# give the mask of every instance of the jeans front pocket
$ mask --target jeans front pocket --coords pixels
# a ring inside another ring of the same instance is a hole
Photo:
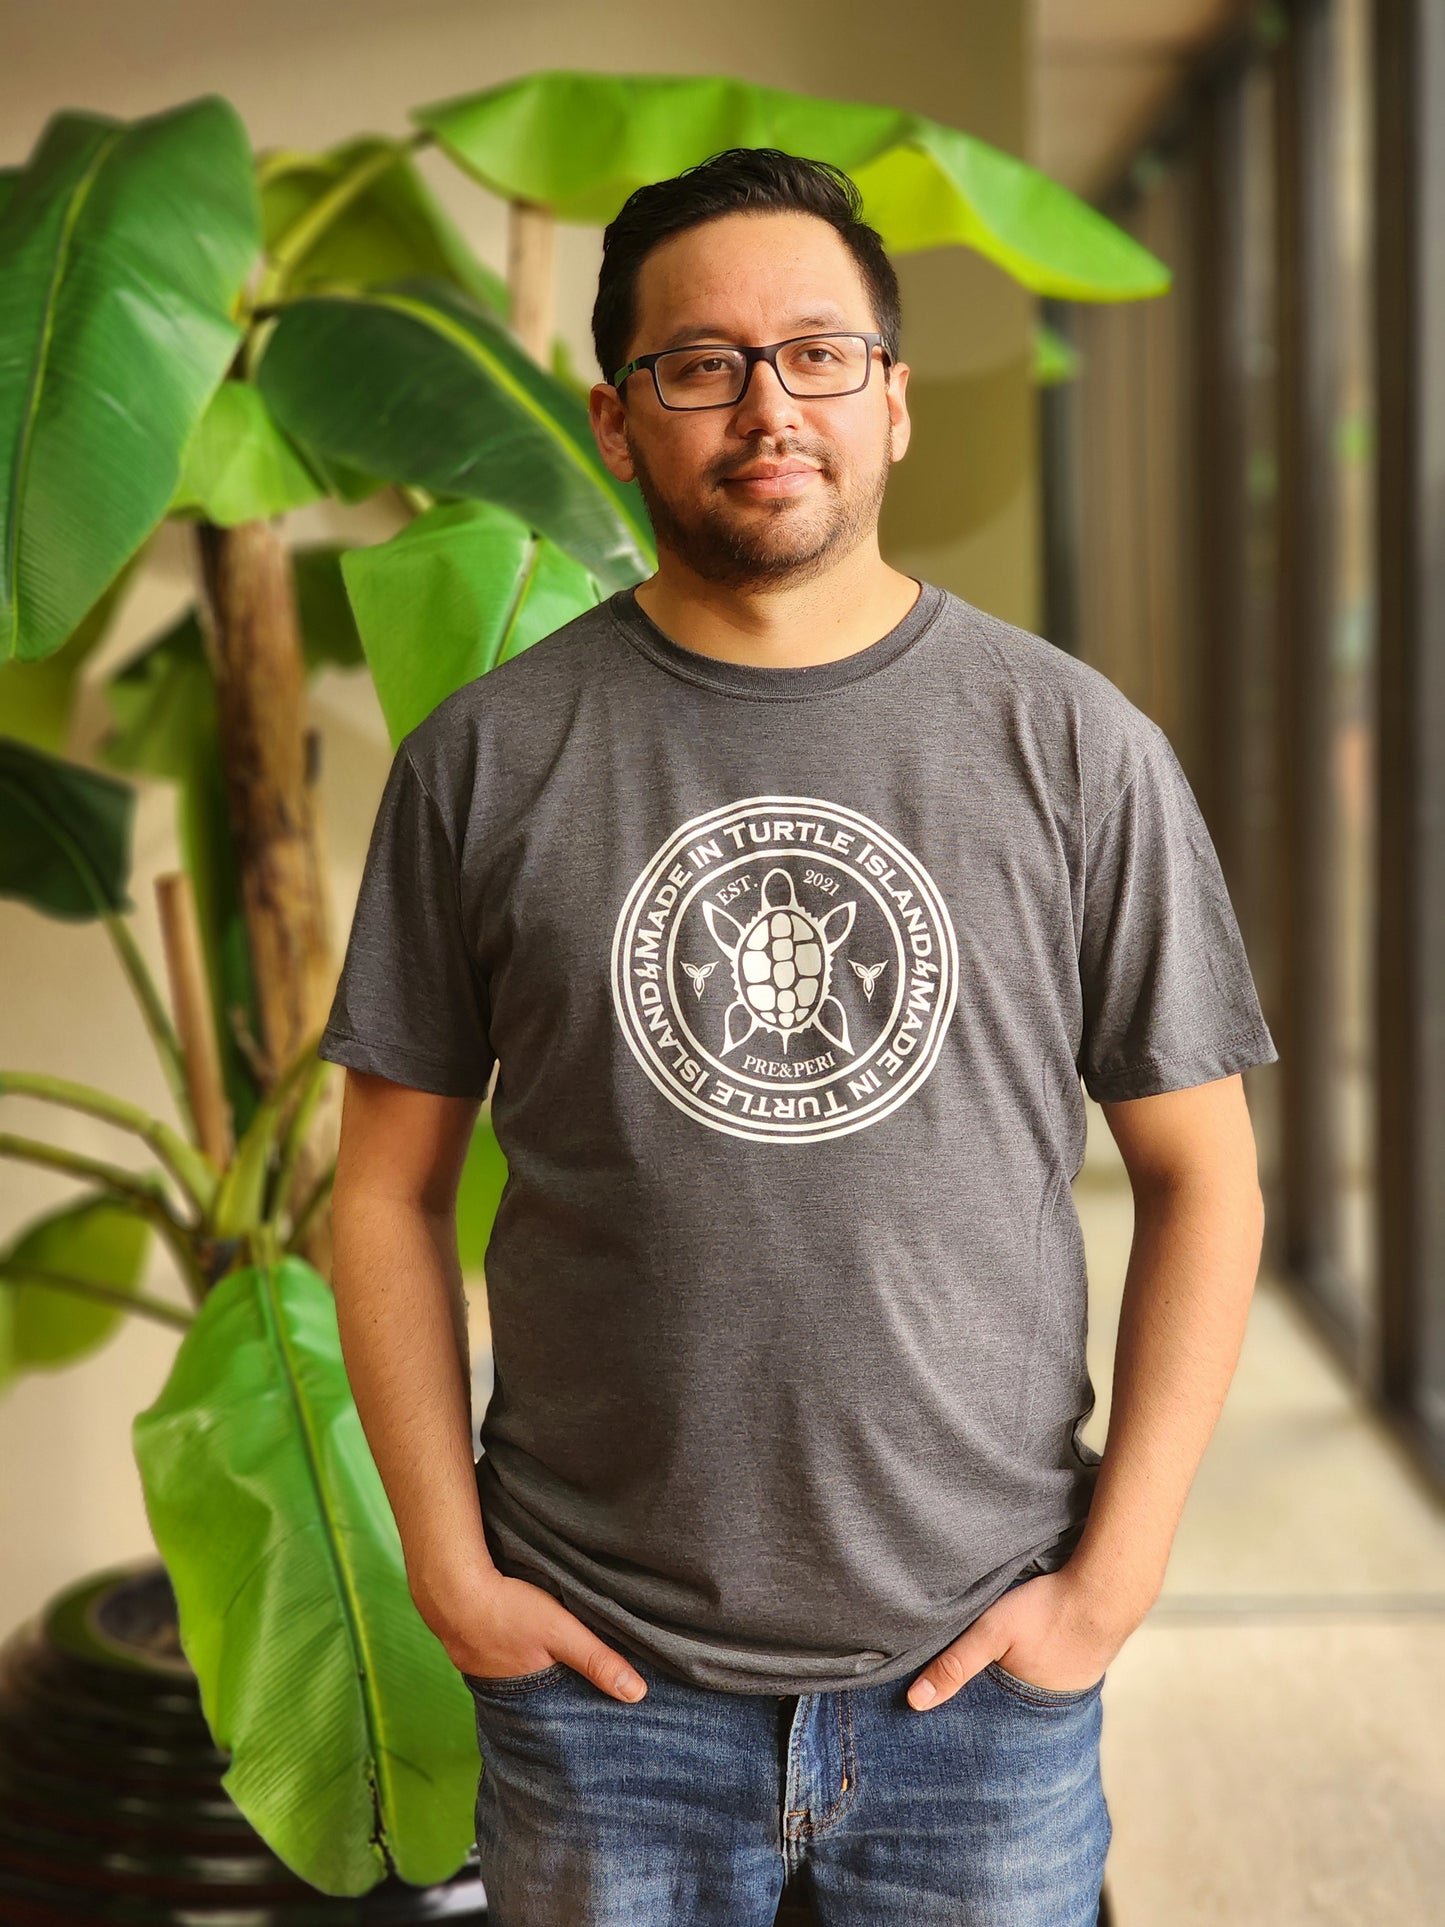
[[[505,1698],[526,1694],[563,1677],[570,1669],[566,1662],[557,1661],[547,1667],[526,1674],[510,1676],[477,1676],[463,1672],[462,1677],[474,1694],[490,1694]]]
[[[1095,1696],[1102,1689],[1107,1673],[1090,1685],[1077,1689],[1052,1689],[1030,1682],[1010,1673],[996,1661],[990,1661],[984,1669],[1000,1688],[1017,1699],[1034,1706],[1065,1706],[1085,1701]]]

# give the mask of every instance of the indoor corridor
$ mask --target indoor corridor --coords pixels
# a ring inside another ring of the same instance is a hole
[[[1103,1776],[1115,1830],[1105,1879],[1115,1927],[1324,1927],[1434,1927],[1445,1888],[1445,1724],[1439,1719],[1445,1667],[1445,1515],[1407,1459],[1347,1382],[1301,1313],[1265,1271],[1256,1289],[1240,1363],[1184,1511],[1160,1599],[1112,1664],[1104,1691]],[[1090,1270],[1090,1367],[1100,1400],[1083,1437],[1103,1450],[1118,1316],[1133,1219],[1128,1179],[1099,1107],[1089,1101],[1089,1151],[1075,1188]]]

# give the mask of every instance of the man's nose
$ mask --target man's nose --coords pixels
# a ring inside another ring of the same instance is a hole
[[[762,360],[756,360],[749,369],[743,392],[735,406],[740,418],[767,421],[800,420],[800,404],[785,388],[775,368]]]

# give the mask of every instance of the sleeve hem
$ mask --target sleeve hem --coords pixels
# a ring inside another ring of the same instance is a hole
[[[484,1102],[490,1079],[490,1068],[481,1088],[453,1064],[441,1062],[389,1042],[366,1042],[330,1026],[323,1033],[316,1053],[320,1059],[381,1076],[393,1082],[434,1095],[462,1097]]]
[[[1247,1068],[1267,1065],[1278,1061],[1279,1053],[1268,1030],[1251,1032],[1216,1047],[1169,1057],[1152,1057],[1098,1076],[1083,1073],[1084,1088],[1097,1102],[1115,1102],[1192,1087],[1233,1075]]]

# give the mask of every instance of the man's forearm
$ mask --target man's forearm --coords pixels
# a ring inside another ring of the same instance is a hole
[[[419,1206],[359,1188],[342,1190],[333,1200],[333,1276],[344,1360],[362,1424],[398,1525],[413,1594],[424,1591],[428,1574],[440,1580],[444,1567],[490,1565],[477,1504],[473,1457],[468,1334],[453,1216],[431,1215]]]
[[[1158,1595],[1183,1506],[1237,1366],[1260,1260],[1264,1209],[1257,1189],[1198,1180],[1136,1194],[1134,1234],[1120,1316],[1107,1441],[1086,1525],[1067,1567],[1097,1601],[1101,1616],[1137,1625]]]

